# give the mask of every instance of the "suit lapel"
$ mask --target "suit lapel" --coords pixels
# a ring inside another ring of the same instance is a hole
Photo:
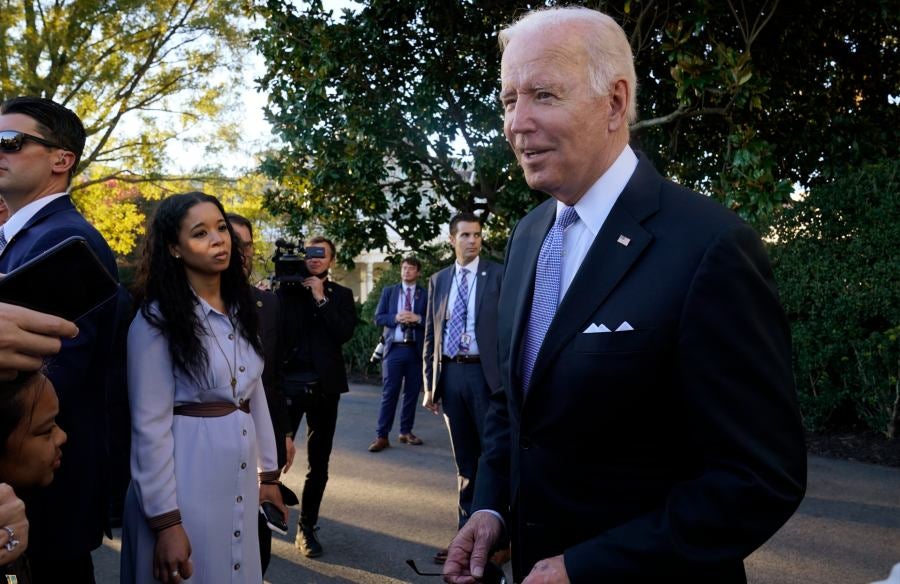
[[[520,235],[523,247],[523,254],[509,260],[517,266],[522,266],[518,273],[519,277],[511,282],[516,297],[513,304],[516,308],[516,312],[513,316],[513,323],[510,349],[511,361],[510,366],[514,378],[518,373],[519,351],[527,322],[530,314],[537,260],[544,239],[555,221],[555,213],[556,207],[555,200],[551,199],[544,206],[536,211],[540,216],[536,219],[528,230]],[[504,290],[508,284],[505,280],[503,286]],[[522,387],[517,382],[515,387]]]
[[[483,297],[487,286],[486,284],[489,267],[484,259],[479,259],[479,269],[473,276],[473,280],[477,282],[475,293],[475,305],[474,310],[476,317],[475,323],[478,324],[479,320],[477,315],[479,315]]]
[[[548,330],[538,355],[532,377],[532,385],[536,386],[541,375],[555,359],[562,348],[573,336],[586,328],[591,317],[652,241],[653,237],[640,223],[658,210],[660,178],[642,156],[632,178],[626,186],[597,235],[565,295]]]
[[[435,328],[434,334],[437,341],[435,351],[442,351],[442,337],[449,299],[450,287],[454,270],[454,266],[452,265],[438,273],[437,283],[438,289],[435,295],[438,305],[435,309],[435,313],[433,325]]]

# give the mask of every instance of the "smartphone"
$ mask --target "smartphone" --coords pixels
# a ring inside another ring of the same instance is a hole
[[[6,274],[0,277],[0,301],[61,317],[71,321],[76,321],[115,296],[118,288],[116,280],[106,269],[83,237],[73,236],[63,241]]]
[[[288,535],[288,527],[282,516],[281,512],[275,504],[269,501],[263,501],[260,505],[259,510],[260,514],[264,516],[268,528],[274,532],[284,535]]]

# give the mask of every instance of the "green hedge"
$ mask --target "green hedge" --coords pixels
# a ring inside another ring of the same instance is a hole
[[[893,438],[898,432],[898,377],[900,373],[900,217],[900,161],[888,161],[862,169],[833,182],[813,189],[805,199],[787,209],[774,221],[775,242],[771,248],[774,269],[793,334],[794,368],[800,402],[806,425],[810,430],[828,430],[864,426]]]

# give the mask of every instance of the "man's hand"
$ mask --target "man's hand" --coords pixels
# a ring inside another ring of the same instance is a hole
[[[324,280],[315,276],[311,276],[305,279],[304,278],[302,285],[311,291],[314,300],[319,301],[325,298],[324,289]]]
[[[57,353],[61,346],[60,337],[73,338],[78,334],[78,328],[74,323],[57,317],[10,304],[0,303],[0,379],[7,380],[15,378],[17,371],[39,369],[43,362],[43,357]]]
[[[177,524],[158,532],[154,555],[153,574],[155,579],[165,584],[177,584],[183,579],[189,579],[192,575],[191,546],[182,524]]]
[[[16,560],[28,548],[29,523],[26,517],[24,503],[16,495],[11,487],[4,483],[0,483],[0,565],[6,565]],[[5,547],[13,540],[19,543],[11,545],[11,550]],[[1,528],[8,528],[11,532],[6,529]]]
[[[563,555],[559,555],[537,562],[527,577],[523,580],[522,584],[569,584],[569,580],[565,566]]]
[[[288,523],[289,513],[285,505],[278,485],[272,484],[261,484],[259,488],[259,502],[268,501],[274,504],[282,514],[285,523]]]
[[[487,512],[476,512],[469,519],[450,544],[448,548],[448,555],[443,570],[444,581],[450,584],[472,584],[480,580],[484,573],[484,567],[489,560],[492,547],[500,539],[503,527],[500,520],[492,514]]]
[[[431,411],[435,416],[440,414],[440,404],[433,401],[433,392],[425,391],[422,406],[427,409]]]
[[[396,316],[395,319],[398,324],[416,324],[421,321],[421,316],[412,311],[399,311]]]
[[[285,437],[286,457],[286,463],[282,471],[283,473],[287,473],[290,469],[292,465],[295,456],[296,450],[292,437]]]

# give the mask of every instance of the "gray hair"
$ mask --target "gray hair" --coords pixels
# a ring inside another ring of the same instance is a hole
[[[588,59],[588,75],[592,89],[599,95],[608,95],[613,84],[618,79],[624,79],[630,87],[626,116],[628,122],[632,123],[637,119],[636,104],[637,83],[632,51],[625,32],[615,20],[606,14],[589,8],[569,6],[538,9],[527,13],[511,25],[500,31],[499,38],[501,50],[505,50],[509,43],[518,35],[539,33],[544,29],[565,24],[578,24],[587,30],[583,38]]]

